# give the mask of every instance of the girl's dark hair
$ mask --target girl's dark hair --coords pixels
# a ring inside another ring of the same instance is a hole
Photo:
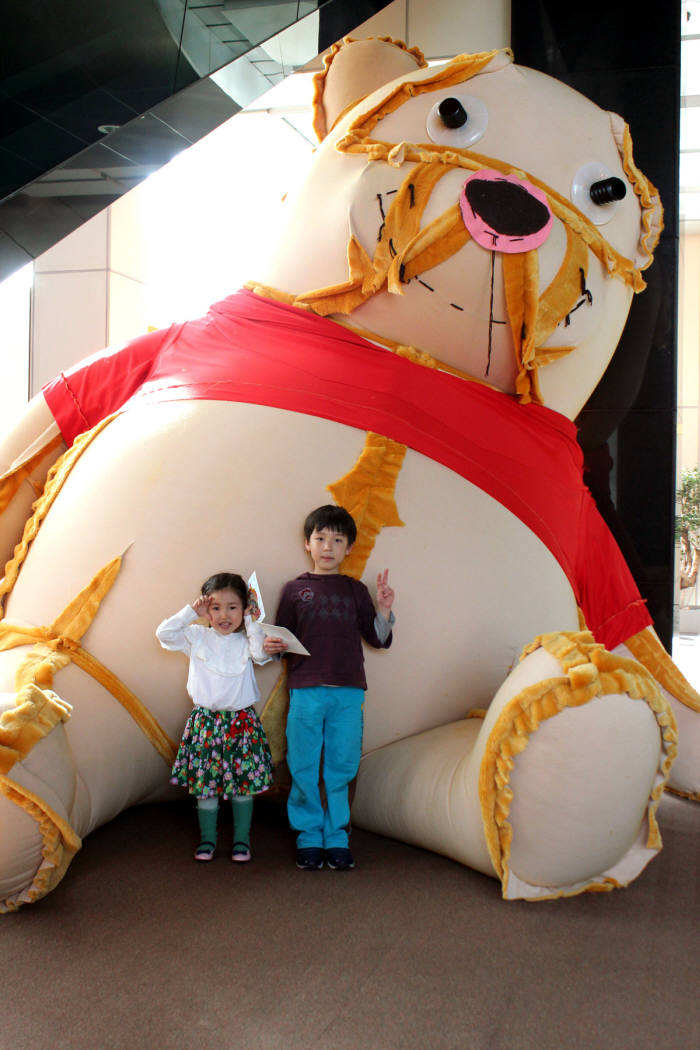
[[[201,590],[201,594],[205,596],[209,595],[216,591],[230,589],[240,597],[244,608],[248,605],[248,588],[246,583],[240,575],[227,572],[220,572],[209,577],[202,585]]]
[[[350,545],[354,544],[357,534],[357,529],[353,518],[345,508],[332,505],[324,505],[311,512],[307,517],[304,524],[304,535],[308,542],[313,532],[326,528],[345,536]]]

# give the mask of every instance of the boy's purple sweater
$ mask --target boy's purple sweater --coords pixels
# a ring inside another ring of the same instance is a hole
[[[361,639],[376,648],[389,648],[392,640],[391,632],[384,643],[379,640],[374,626],[375,608],[366,586],[361,582],[341,574],[324,575],[307,572],[286,584],[282,592],[275,623],[293,632],[309,651],[310,656],[288,654],[287,659],[289,688],[305,688],[323,685],[356,687],[363,690],[367,688]]]

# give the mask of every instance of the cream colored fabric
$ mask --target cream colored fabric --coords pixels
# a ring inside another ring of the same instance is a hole
[[[654,813],[675,753],[675,728],[670,710],[651,678],[636,663],[611,656],[586,633],[547,636],[536,640],[495,697],[484,719],[466,719],[381,748],[362,760],[352,820],[363,827],[424,846],[500,878],[505,898],[543,899],[627,885],[662,846]]]

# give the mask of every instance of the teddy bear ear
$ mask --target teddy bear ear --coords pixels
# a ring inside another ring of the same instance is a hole
[[[324,69],[314,76],[313,125],[319,141],[323,140],[341,116],[353,105],[376,89],[400,76],[409,74],[427,66],[423,53],[416,47],[410,49],[401,41],[395,41],[388,37],[371,38],[364,40],[354,40],[347,36],[339,44],[334,44],[324,59]]]

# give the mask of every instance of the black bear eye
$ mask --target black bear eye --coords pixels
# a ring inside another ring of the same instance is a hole
[[[613,177],[598,180],[590,186],[589,193],[591,200],[596,204],[603,205],[624,199],[626,192],[626,186],[622,179],[612,176]]]
[[[438,106],[438,112],[439,116],[446,128],[453,129],[462,127],[468,121],[468,115],[459,99],[452,97],[448,97],[440,102]]]
[[[590,221],[597,226],[604,225],[612,219],[627,194],[627,185],[623,179],[616,175],[600,162],[592,161],[580,168],[572,180],[571,199],[578,209],[583,212]]]
[[[482,100],[474,96],[460,95],[445,96],[431,108],[426,121],[426,130],[430,140],[438,144],[452,146],[456,148],[465,148],[477,141],[482,137],[488,125],[488,111]]]

